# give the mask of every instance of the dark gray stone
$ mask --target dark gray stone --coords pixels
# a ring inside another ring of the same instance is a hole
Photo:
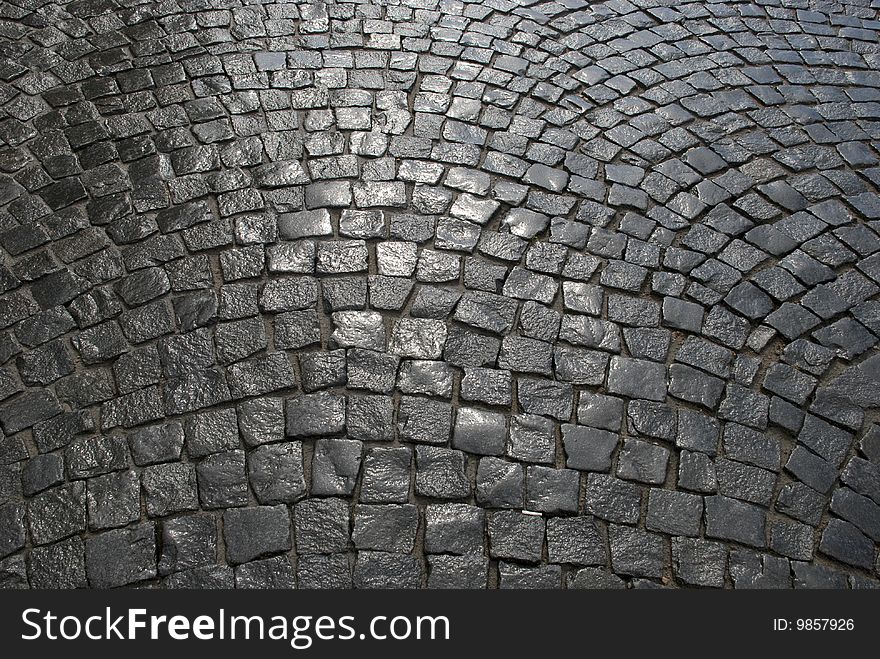
[[[589,427],[563,424],[562,429],[563,443],[567,457],[566,464],[570,468],[587,471],[606,472],[610,470],[612,453],[618,447],[619,439],[617,434]]]
[[[341,396],[323,392],[312,394],[306,394],[286,400],[286,435],[293,437],[312,437],[338,434],[345,430],[345,398]]]
[[[101,589],[128,585],[155,577],[157,573],[156,540],[156,529],[152,523],[145,523],[131,528],[111,530],[101,534],[89,537],[85,540],[85,563],[89,582],[92,587]]]
[[[471,491],[471,486],[466,473],[465,464],[465,455],[461,451],[431,446],[418,446],[415,451],[416,465],[415,492],[422,496],[444,499],[459,499],[467,497]]]
[[[28,578],[32,587],[46,589],[65,589],[84,588],[88,587],[85,562],[85,545],[79,537],[74,537],[54,544],[41,547],[35,547],[32,551],[28,568]]]
[[[343,554],[333,554],[329,555],[309,555],[297,557],[297,581],[300,589],[349,589],[353,587],[352,578],[352,572],[347,556]]]
[[[723,544],[716,542],[694,538],[672,538],[672,549],[673,569],[675,576],[687,585],[720,588],[724,586],[727,563],[727,552]]]
[[[96,530],[124,526],[139,519],[141,514],[140,505],[140,480],[135,472],[121,472],[90,479],[87,483],[87,500],[89,523],[91,529]],[[193,507],[197,504],[193,476]]]
[[[480,459],[476,477],[476,495],[478,504],[493,508],[522,508],[524,501],[524,475],[522,466],[492,457],[484,457]]]
[[[215,519],[211,516],[193,515],[170,519],[162,522],[161,545],[159,564],[159,573],[163,575],[209,565],[215,564],[217,551],[217,531]]]
[[[760,548],[766,546],[765,532],[766,514],[761,508],[722,496],[711,496],[705,498],[706,535],[710,537],[734,541]]]
[[[689,536],[696,537],[699,533],[703,509],[702,497],[687,493],[653,488],[649,491],[646,526],[650,530],[677,536]]]
[[[578,517],[554,518],[548,520],[546,529],[548,554],[550,563],[561,563],[577,565],[605,565],[607,561],[607,555],[604,540],[597,524],[593,519],[587,516]]]
[[[452,440],[453,447],[472,453],[483,455],[503,455],[507,438],[507,427],[505,418],[499,413],[488,412],[472,408],[458,408]]]
[[[248,454],[248,478],[252,489],[258,501],[263,504],[292,503],[306,493],[301,442],[292,441],[283,443],[259,446]]]
[[[522,414],[511,416],[506,453],[509,457],[526,462],[532,462],[548,464],[554,461],[556,438],[555,424],[550,420],[537,415]]]
[[[295,587],[295,572],[289,559],[285,556],[277,556],[270,558],[252,561],[238,566],[235,571],[235,587],[245,589],[290,589]]]
[[[540,562],[545,534],[545,521],[541,516],[515,511],[501,511],[490,514],[488,518],[488,533],[490,554],[493,558],[512,559],[532,563]]]
[[[199,494],[199,498],[203,506],[207,508],[221,508],[248,505],[248,489],[244,450],[232,450],[211,455],[200,461],[196,467]]]
[[[179,459],[184,443],[184,431],[180,423],[176,421],[171,421],[164,424],[143,428],[128,434],[128,443],[134,463],[139,466],[144,466],[164,462],[169,462]]]
[[[235,564],[245,563],[270,554],[287,551],[292,547],[290,515],[285,505],[226,510],[223,515],[223,531],[226,548],[226,557],[229,562]]]
[[[462,555],[469,554],[480,554],[484,553],[483,540],[485,524],[485,512],[471,505],[450,503],[446,504],[427,505],[425,511],[425,548],[427,552]]]
[[[200,413],[187,418],[184,426],[185,430],[187,453],[192,457],[196,458],[201,457],[222,451],[235,449],[239,447],[239,440],[236,415],[234,409],[224,409]]]
[[[28,501],[28,524],[32,540],[36,544],[48,544],[86,530],[87,516],[86,487],[84,482],[78,481],[47,490]]]
[[[312,487],[311,491],[313,495],[349,495],[353,491],[361,465],[362,457],[362,442],[354,440],[332,439],[320,439],[315,444],[312,466]]]
[[[363,474],[360,493],[360,501],[366,503],[384,503],[388,502],[405,503],[408,499],[410,488],[410,479],[412,456],[412,449],[405,447],[394,448],[371,448],[366,451],[363,462]]]
[[[399,588],[410,589],[420,587],[422,577],[420,565],[416,557],[410,555],[371,551],[360,551],[358,555],[353,574],[353,582],[356,588],[367,589],[376,589]]]
[[[609,392],[633,398],[644,398],[650,400],[661,401],[665,399],[666,391],[666,374],[663,365],[641,360],[615,356],[611,358],[606,385]]]
[[[565,469],[557,469],[541,466],[529,466],[527,470],[526,485],[526,498],[525,507],[530,510],[551,514],[563,512],[577,512],[578,506],[578,497],[580,476],[575,470]]]
[[[299,554],[310,554],[317,553],[328,554],[347,550],[351,539],[348,504],[340,499],[306,499],[294,506],[294,520],[296,547]]]
[[[488,581],[488,559],[467,555],[463,556],[447,555],[429,555],[428,560],[428,588],[439,589],[463,589],[486,588]]]
[[[665,447],[635,439],[628,439],[623,442],[618,461],[617,475],[623,478],[640,482],[659,485],[665,483],[669,452]]]
[[[608,531],[612,566],[615,573],[639,577],[661,577],[664,569],[667,544],[661,536],[638,529],[617,525],[610,525]]]
[[[20,503],[8,503],[0,506],[0,558],[3,558],[23,548],[26,541],[25,518],[25,506]]]

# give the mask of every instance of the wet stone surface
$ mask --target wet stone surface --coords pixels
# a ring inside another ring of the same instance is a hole
[[[449,2],[71,2],[3,2],[0,16],[0,585],[20,587],[372,588],[875,587],[880,584],[880,17],[877,2],[606,2],[512,0]]]

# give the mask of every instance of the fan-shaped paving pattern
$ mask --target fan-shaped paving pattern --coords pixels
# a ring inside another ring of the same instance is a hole
[[[0,7],[0,364],[0,581],[10,587],[104,587],[150,582],[169,587],[650,587],[876,587],[880,530],[880,302],[880,23],[877,2],[453,1],[329,3],[215,1],[11,0]]]

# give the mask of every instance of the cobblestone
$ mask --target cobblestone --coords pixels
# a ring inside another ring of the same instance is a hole
[[[878,7],[867,0],[833,3],[684,2],[672,10],[658,2],[312,3],[87,3],[52,0],[8,5],[0,36],[0,549],[5,585],[39,587],[500,587],[877,587],[880,528],[880,355],[880,259]]]

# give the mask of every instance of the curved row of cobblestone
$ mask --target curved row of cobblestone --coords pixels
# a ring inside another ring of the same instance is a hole
[[[880,354],[880,20],[877,0],[762,2],[372,0],[358,3],[92,0],[13,0],[0,6],[0,580],[7,587],[109,587],[138,584],[172,587],[876,587],[880,571]]]

